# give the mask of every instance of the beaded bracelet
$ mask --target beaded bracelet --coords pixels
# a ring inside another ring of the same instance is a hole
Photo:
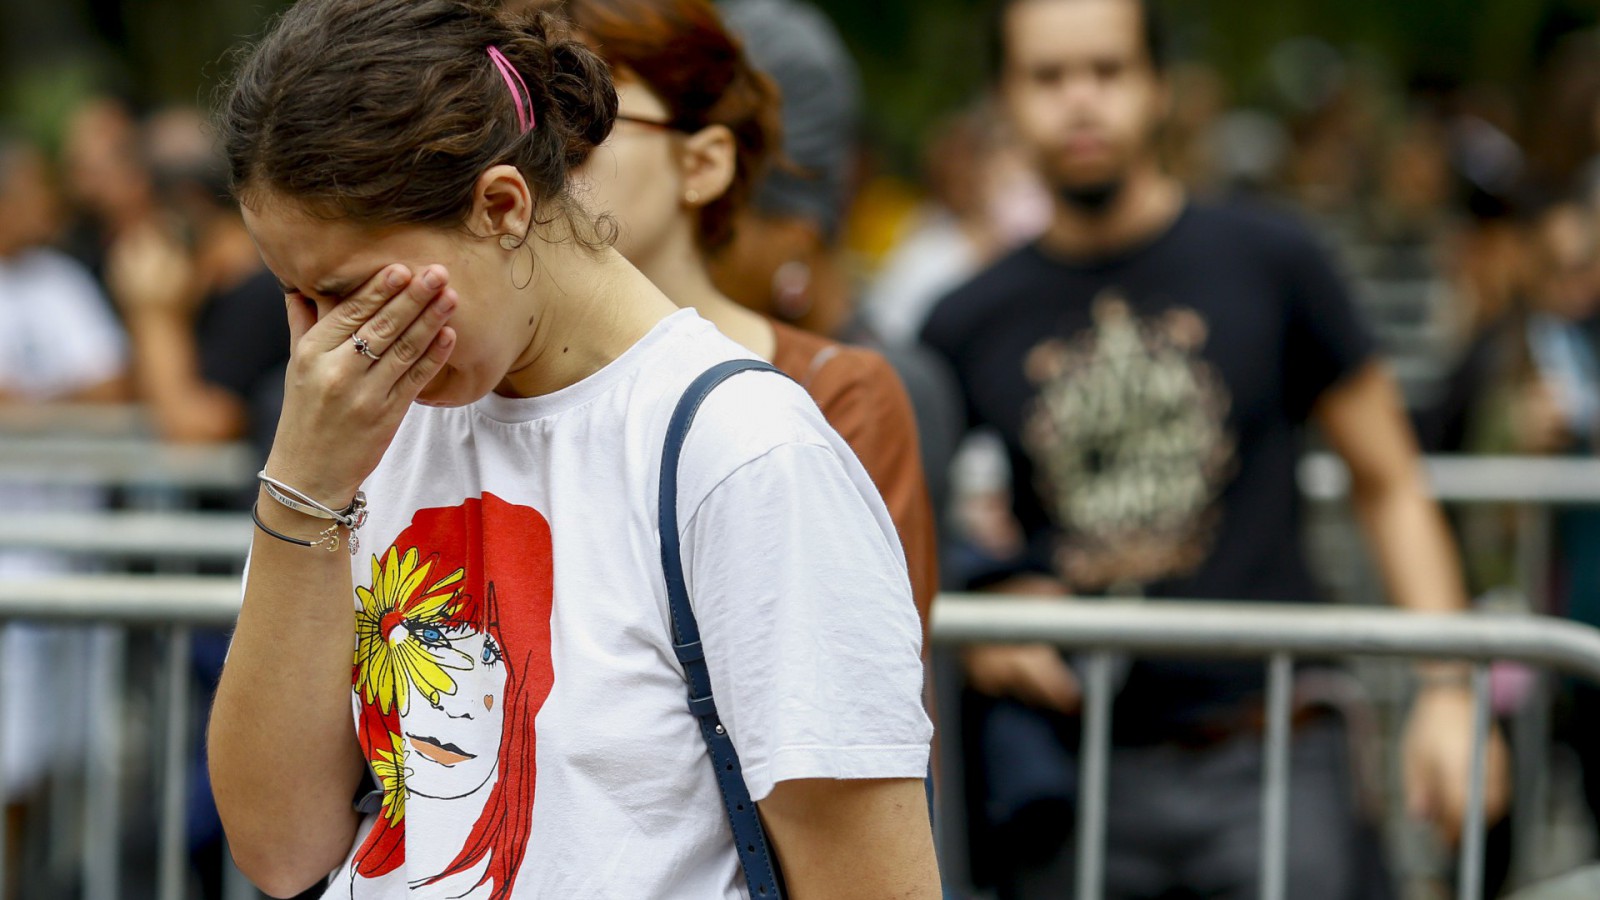
[[[328,552],[335,552],[339,546],[339,533],[340,523],[336,522],[320,533],[318,538],[314,540],[301,539],[276,531],[265,524],[259,513],[259,498],[252,506],[251,514],[255,525],[269,536],[284,542],[307,548],[322,547]],[[352,556],[355,552],[356,546],[354,534],[350,542]]]

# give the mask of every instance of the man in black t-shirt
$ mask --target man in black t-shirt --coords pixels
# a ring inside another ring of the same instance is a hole
[[[1422,483],[1414,444],[1397,391],[1357,318],[1344,286],[1313,239],[1292,221],[1263,210],[1195,203],[1159,167],[1154,139],[1168,104],[1157,23],[1143,0],[1004,0],[996,16],[997,87],[1011,120],[1057,197],[1053,224],[1039,241],[1002,260],[942,301],[924,328],[923,339],[951,363],[963,387],[970,425],[994,428],[1006,442],[1013,470],[1014,512],[1028,539],[1024,556],[993,571],[972,574],[973,587],[1053,596],[1109,594],[1288,602],[1319,599],[1302,553],[1296,469],[1304,424],[1314,421],[1351,468],[1354,500],[1395,603],[1422,611],[1451,611],[1466,605],[1455,551]],[[1126,672],[1115,706],[1105,896],[1152,899],[1184,890],[1205,897],[1247,898],[1258,894],[1261,665],[1139,660]],[[991,824],[1010,829],[1000,881],[1005,897],[1071,896],[1070,852],[1064,834],[1045,831],[1071,799],[1070,772],[1051,779],[1048,769],[1068,764],[1077,680],[1055,648],[1039,645],[969,647],[964,657],[971,685],[993,699],[981,724]],[[1338,727],[1301,715],[1293,749],[1288,884],[1299,900],[1372,897],[1359,878],[1361,847]],[[1425,666],[1406,746],[1409,805],[1453,837],[1461,821],[1470,748],[1471,701],[1461,668]],[[1497,736],[1491,755],[1490,816],[1504,807],[1504,754]]]

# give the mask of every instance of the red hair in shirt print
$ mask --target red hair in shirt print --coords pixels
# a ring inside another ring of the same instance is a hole
[[[371,584],[357,587],[357,646],[352,682],[360,708],[357,740],[383,791],[382,809],[354,858],[350,874],[353,895],[358,880],[378,878],[406,864],[410,873],[423,873],[411,886],[444,885],[449,897],[509,897],[531,830],[535,783],[535,717],[551,690],[550,617],[552,602],[552,543],[548,521],[533,508],[513,505],[489,493],[455,507],[420,510],[384,555],[373,557]],[[406,805],[415,797],[429,805],[427,841],[406,839]]]

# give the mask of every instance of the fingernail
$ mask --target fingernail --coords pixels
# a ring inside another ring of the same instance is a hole
[[[422,281],[424,286],[431,290],[440,288],[444,281],[442,274],[436,269],[429,269],[423,276]]]
[[[397,288],[404,284],[405,280],[405,274],[402,269],[396,268],[390,270],[386,277],[386,285],[392,288]]]

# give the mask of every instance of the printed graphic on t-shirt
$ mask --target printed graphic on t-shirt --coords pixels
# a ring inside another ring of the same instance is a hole
[[[373,556],[370,583],[357,586],[357,642],[353,672],[359,744],[382,791],[382,805],[372,829],[354,855],[348,877],[352,896],[359,896],[362,879],[378,879],[402,869],[411,886],[440,897],[500,898],[510,896],[531,829],[535,782],[535,716],[551,690],[552,541],[548,521],[538,512],[486,493],[454,507],[420,510],[390,548]]]
[[[1139,318],[1119,293],[1107,290],[1093,304],[1093,327],[1066,340],[1050,339],[1035,346],[1025,358],[1026,376],[1039,390],[1024,419],[1023,444],[1034,465],[1041,499],[1060,530],[1054,557],[1055,569],[1071,588],[1085,590],[1150,583],[1193,573],[1209,556],[1219,521],[1216,501],[1232,468],[1234,441],[1225,424],[1230,398],[1225,384],[1213,366],[1199,355],[1209,335],[1206,321],[1191,309],[1176,306],[1150,318]]]

